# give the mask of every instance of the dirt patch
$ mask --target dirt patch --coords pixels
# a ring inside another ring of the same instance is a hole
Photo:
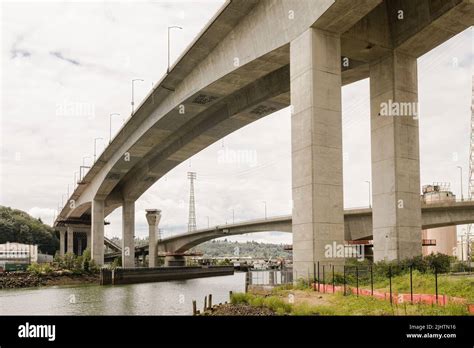
[[[264,297],[273,296],[279,297],[287,303],[289,303],[297,305],[302,303],[306,303],[309,305],[331,305],[329,298],[332,294],[320,293],[315,291],[299,290],[281,290],[276,293],[272,293],[272,291],[267,289],[259,288],[253,288],[250,292],[255,295]]]
[[[281,294],[282,299],[283,299],[288,303],[292,303],[296,305],[300,304],[305,303],[309,305],[328,305],[332,304],[329,301],[330,294],[321,293],[317,292],[310,291],[296,290],[285,291],[287,295]]]

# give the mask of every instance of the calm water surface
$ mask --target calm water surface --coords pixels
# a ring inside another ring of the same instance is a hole
[[[205,295],[212,294],[214,303],[229,301],[229,291],[240,292],[245,291],[245,273],[235,273],[235,275],[175,281],[138,284],[107,286],[92,285],[74,286],[59,286],[23,289],[10,289],[0,290],[0,315],[192,315],[192,301],[196,299],[198,308],[202,308]]]

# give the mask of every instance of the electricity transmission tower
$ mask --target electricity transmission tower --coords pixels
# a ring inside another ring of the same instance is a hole
[[[188,231],[188,232],[192,232],[196,230],[196,223],[195,204],[194,185],[194,181],[196,178],[196,173],[194,172],[188,172],[188,178],[190,181],[190,189],[189,210]]]

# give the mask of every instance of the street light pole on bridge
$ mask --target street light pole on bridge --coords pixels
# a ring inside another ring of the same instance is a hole
[[[132,117],[134,113],[134,84],[136,81],[140,81],[142,82],[145,80],[141,79],[132,79],[132,94],[131,105],[132,109],[131,113]]]
[[[97,138],[95,138],[94,141],[94,164],[96,161],[96,150],[97,140],[103,140],[103,138],[101,137]]]
[[[118,113],[111,113],[109,116],[109,144],[111,143],[112,133],[112,116],[120,116],[120,114]]]
[[[167,74],[169,74],[170,70],[170,30],[173,29],[183,29],[182,27],[178,26],[169,26],[168,29],[168,38],[167,42],[168,46],[168,61],[167,70]]]

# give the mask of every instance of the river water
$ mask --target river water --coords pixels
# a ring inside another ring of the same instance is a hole
[[[192,301],[196,299],[198,309],[202,309],[205,295],[212,294],[214,304],[229,301],[229,291],[240,292],[245,291],[245,273],[235,273],[235,275],[185,280],[150,283],[108,286],[93,285],[73,286],[58,286],[22,289],[6,289],[0,290],[0,315],[192,315]]]

